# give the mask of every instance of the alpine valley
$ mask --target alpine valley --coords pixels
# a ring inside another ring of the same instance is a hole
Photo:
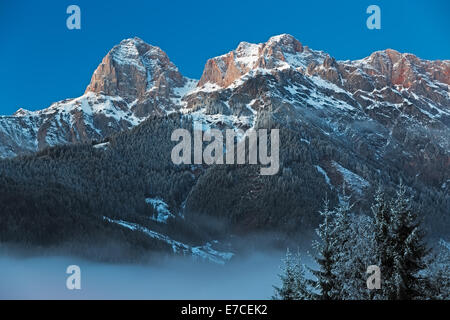
[[[338,61],[325,52],[313,50],[289,35],[281,34],[259,44],[243,42],[233,51],[207,61],[200,81],[183,76],[162,50],[137,38],[124,40],[109,51],[95,71],[83,96],[54,103],[46,109],[35,111],[20,109],[12,116],[0,116],[0,212],[0,243],[43,249],[51,248],[107,261],[139,260],[156,252],[187,255],[222,264],[241,252],[242,237],[254,237],[253,246],[310,238],[321,219],[318,213],[326,196],[335,205],[345,194],[350,196],[355,212],[368,215],[375,191],[381,185],[389,194],[401,181],[413,195],[413,208],[422,214],[430,239],[450,238],[450,60],[424,60],[411,54],[388,49],[354,61]],[[194,122],[201,123],[203,129],[280,128],[280,171],[274,176],[261,176],[259,165],[174,165],[171,160],[172,132],[179,128],[193,130]]]

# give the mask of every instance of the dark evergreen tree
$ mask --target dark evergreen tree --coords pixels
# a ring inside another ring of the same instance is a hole
[[[427,286],[427,279],[423,272],[427,265],[427,257],[430,252],[427,248],[424,239],[424,233],[421,228],[417,212],[411,209],[411,198],[407,197],[405,186],[400,185],[397,191],[394,200],[387,202],[384,198],[382,191],[378,190],[375,196],[375,202],[372,208],[375,224],[375,233],[376,255],[381,271],[382,279],[382,289],[374,295],[374,298],[393,300],[399,300],[424,298],[424,290]]]
[[[416,211],[411,209],[411,198],[407,197],[406,192],[406,186],[400,185],[391,207],[392,227],[392,232],[391,237],[393,246],[392,249],[394,262],[392,280],[395,286],[395,296],[390,298],[401,300],[406,300],[424,298],[424,292],[423,288],[427,287],[427,278],[423,272],[427,266],[426,260],[430,252],[424,240],[424,233],[421,228],[419,219]]]
[[[352,211],[353,206],[350,202],[350,197],[345,194],[345,185],[338,205],[334,210],[334,227],[333,232],[335,260],[336,259],[333,271],[337,285],[336,288],[336,296],[340,299],[348,300],[351,299],[368,299],[369,293],[366,287],[365,278],[366,269],[369,264],[370,256],[373,251],[373,247],[371,222],[368,217],[363,215],[359,216],[355,215]]]
[[[279,276],[281,283],[281,287],[274,286],[275,294],[272,298],[275,300],[305,300],[310,299],[311,295],[308,287],[308,283],[305,276],[305,268],[301,261],[300,255],[299,251],[294,257],[290,252],[288,248],[286,254],[284,260],[283,258],[282,272]]]
[[[285,258],[283,260],[283,266],[281,267],[282,271],[279,277],[282,283],[280,287],[273,286],[275,290],[275,294],[273,297],[274,300],[297,300],[295,268],[292,256],[289,249],[287,249]]]
[[[324,207],[320,214],[323,218],[323,222],[321,223],[316,231],[319,238],[319,241],[314,241],[313,245],[317,253],[317,254],[314,258],[318,266],[318,270],[311,270],[312,274],[317,278],[314,280],[309,281],[317,292],[312,296],[316,299],[321,300],[330,300],[339,299],[338,293],[340,290],[336,281],[336,276],[333,271],[336,267],[335,240],[333,237],[335,226],[333,219],[334,212],[329,209],[329,202],[326,198],[324,202]]]
[[[380,266],[382,277],[382,290],[372,292],[372,297],[376,299],[383,299],[381,300],[392,299],[395,295],[395,287],[392,278],[394,266],[394,258],[392,232],[392,221],[391,212],[389,204],[385,199],[385,196],[380,186],[376,192],[374,199],[374,203],[371,208],[374,221],[374,229],[375,255],[376,265]]]

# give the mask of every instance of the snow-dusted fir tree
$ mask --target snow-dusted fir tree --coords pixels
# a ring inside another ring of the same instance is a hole
[[[338,206],[334,209],[334,228],[332,233],[334,241],[334,252],[336,256],[336,262],[334,266],[333,273],[335,274],[339,299],[343,299],[347,300],[354,299],[370,299],[370,292],[367,288],[366,281],[367,276],[366,274],[367,266],[373,264],[373,250],[374,246],[373,239],[373,221],[367,216],[363,214],[357,214],[352,212],[351,198],[345,194],[345,184],[342,192]]]
[[[367,300],[373,298],[373,292],[379,290],[369,290],[367,287],[367,267],[374,264],[375,250],[373,218],[364,214],[352,215],[351,229],[349,233],[354,236],[350,239],[351,250],[350,261],[349,265],[351,266],[349,276],[348,285],[350,289],[348,295],[344,298],[348,299]]]
[[[345,194],[345,184],[343,187],[343,194],[340,196],[339,203],[332,213],[333,224],[332,227],[331,236],[333,240],[333,248],[332,248],[334,256],[333,274],[335,275],[335,283],[340,285],[335,288],[335,296],[339,297],[339,299],[346,299],[352,296],[352,292],[354,287],[353,280],[354,267],[353,263],[354,257],[353,248],[355,240],[355,235],[351,234],[352,229],[351,224],[352,223],[351,212],[350,197]]]
[[[318,254],[314,258],[318,266],[319,270],[311,270],[311,273],[317,278],[314,280],[310,280],[309,282],[315,290],[313,297],[314,299],[323,300],[335,300],[339,299],[339,285],[336,281],[336,276],[333,271],[336,269],[336,255],[333,235],[335,227],[334,222],[334,212],[329,209],[329,201],[325,198],[324,205],[324,209],[319,212],[324,219],[316,231],[319,238],[319,241],[314,241],[313,246]]]
[[[402,300],[424,298],[424,288],[428,285],[427,280],[423,275],[422,271],[427,267],[426,261],[429,251],[424,241],[424,234],[420,227],[420,225],[416,211],[411,209],[411,198],[407,197],[406,192],[406,186],[400,185],[397,192],[396,197],[391,205],[392,231],[391,237],[393,246],[392,249],[394,253],[393,258],[394,262],[392,280],[395,286],[395,294],[392,298]]]
[[[272,298],[275,300],[307,300],[311,298],[311,295],[309,291],[308,283],[305,276],[305,268],[301,261],[300,253],[298,251],[296,255],[292,255],[289,249],[287,249],[286,255],[283,260],[283,264],[281,268],[282,272],[278,275],[281,281],[281,287],[274,286],[275,293]]]
[[[335,267],[334,272],[338,284],[340,289],[339,298],[346,300],[364,300],[371,299],[371,295],[372,291],[368,289],[366,284],[367,276],[366,272],[368,266],[373,264],[374,251],[373,230],[373,220],[369,217],[363,214],[359,214],[349,213],[350,222],[345,233],[338,238],[339,243],[344,236],[346,239],[343,246],[336,245],[336,251],[338,256]]]
[[[393,248],[394,244],[392,238],[393,234],[392,230],[392,221],[390,205],[386,200],[386,198],[380,186],[375,193],[374,202],[371,208],[374,221],[374,241],[375,245],[374,260],[377,261],[373,263],[380,267],[382,276],[382,290],[372,291],[372,298],[386,300],[394,297],[396,291],[394,283],[392,281],[394,270],[394,253]]]
[[[297,290],[297,283],[295,265],[293,257],[288,247],[286,252],[286,256],[283,260],[283,264],[281,268],[281,274],[278,275],[281,281],[281,287],[274,286],[275,292],[273,299],[278,300],[298,300]]]

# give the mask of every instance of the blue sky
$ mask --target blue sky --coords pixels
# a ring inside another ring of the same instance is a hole
[[[338,59],[356,59],[364,57],[377,50],[393,48],[402,52],[410,52],[427,59],[450,59],[450,0],[392,0],[388,1],[370,0],[324,1],[278,0],[180,1],[176,0],[156,1],[151,0],[103,1],[65,0],[47,1],[0,0],[0,60],[1,66],[0,89],[0,114],[10,114],[22,107],[32,110],[48,107],[52,102],[82,95],[96,67],[107,52],[122,39],[137,36],[149,43],[161,47],[185,76],[199,79],[207,59],[227,52],[235,48],[240,41],[263,42],[273,35],[284,33],[292,34],[305,45],[327,52]],[[366,25],[366,7],[375,3],[381,7],[381,30],[367,30]],[[66,7],[76,3],[81,9],[81,30],[68,30],[66,26]]]

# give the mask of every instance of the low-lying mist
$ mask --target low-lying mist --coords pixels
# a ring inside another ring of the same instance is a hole
[[[280,264],[285,252],[280,251],[250,253],[243,257],[237,257],[224,266],[194,261],[190,258],[162,258],[158,263],[149,265],[111,264],[92,262],[75,257],[39,257],[27,258],[4,254],[0,254],[0,299],[270,299],[273,293],[273,285],[279,283],[278,276]],[[68,265],[78,265],[81,270],[81,290],[67,290],[66,281],[70,275],[65,273]]]

